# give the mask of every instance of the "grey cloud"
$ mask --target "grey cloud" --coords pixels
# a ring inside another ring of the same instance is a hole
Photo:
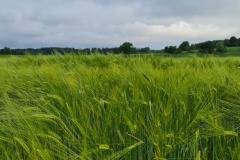
[[[232,0],[227,1],[219,0],[214,0],[210,1],[204,0],[200,1],[192,0],[135,0],[88,0],[90,1],[82,0],[24,0],[20,1],[14,0],[0,0],[0,4],[2,7],[0,11],[0,47],[8,46],[11,47],[19,47],[23,48],[28,47],[60,46],[79,47],[111,47],[118,46],[125,41],[131,41],[137,46],[141,47],[148,46],[156,48],[161,48],[168,44],[176,44],[184,40],[190,40],[194,42],[210,39],[227,38],[233,35],[239,36],[240,23],[238,21],[238,16],[240,5],[240,1]]]

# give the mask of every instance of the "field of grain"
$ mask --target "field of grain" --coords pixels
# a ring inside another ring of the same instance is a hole
[[[0,159],[29,159],[33,160],[64,159],[80,159],[84,160],[99,159],[122,159],[126,160],[165,159],[194,159],[199,160],[218,159],[235,160],[240,159],[240,70],[240,58],[219,58],[215,57],[195,58],[165,58],[155,55],[128,56],[118,55],[97,55],[90,55],[20,56],[0,57]]]

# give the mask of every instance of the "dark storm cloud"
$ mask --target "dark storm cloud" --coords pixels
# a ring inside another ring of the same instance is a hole
[[[227,1],[219,0],[214,0],[210,1],[204,0],[200,1],[192,0],[147,0],[120,0],[91,0],[87,1],[81,0],[24,0],[20,1],[14,0],[0,0],[1,9],[0,12],[0,47],[8,46],[9,47],[19,47],[23,48],[28,47],[60,46],[79,47],[108,47],[118,46],[125,41],[130,41],[134,44],[139,47],[149,46],[155,48],[161,48],[165,45],[178,45],[181,41],[186,40],[194,42],[211,39],[229,38],[231,35],[239,36],[239,32],[240,24],[238,20],[240,1],[232,0]]]

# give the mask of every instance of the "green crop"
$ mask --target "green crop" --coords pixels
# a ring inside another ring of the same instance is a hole
[[[47,159],[117,159],[137,159],[141,160],[150,159],[195,159],[199,160],[218,159],[240,159],[240,70],[238,66],[240,62],[240,58],[220,58],[216,57],[194,58],[165,58],[155,55],[138,55],[134,56],[114,55],[97,55],[88,55],[22,56],[0,57],[0,159]]]

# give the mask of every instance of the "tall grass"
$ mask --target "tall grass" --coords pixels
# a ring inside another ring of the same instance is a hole
[[[0,63],[0,159],[116,159],[229,159],[240,159],[240,71],[238,67],[240,59],[226,58],[163,58],[153,55],[126,57],[119,55],[59,55],[55,56],[41,56],[1,57]]]

